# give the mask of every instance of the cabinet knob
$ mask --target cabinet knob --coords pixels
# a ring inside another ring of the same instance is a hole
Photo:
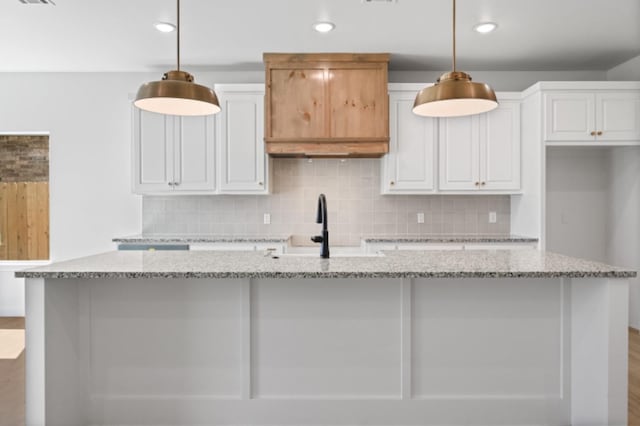
[[[180,182],[174,182],[173,185],[175,186],[179,186],[180,184]]]
[[[593,131],[589,134],[592,136],[596,136],[596,131]]]
[[[175,184],[172,182],[168,182],[169,187],[170,186],[173,186]]]
[[[486,182],[481,182],[481,185],[484,186],[486,185]]]
[[[600,136],[604,133],[602,131],[598,131],[597,134],[599,136]]]
[[[480,184],[480,182],[475,182],[475,186],[479,186]]]
[[[390,185],[393,186],[395,185],[395,182],[394,181],[390,181]]]
[[[259,182],[257,183],[261,186],[263,186],[263,182]]]

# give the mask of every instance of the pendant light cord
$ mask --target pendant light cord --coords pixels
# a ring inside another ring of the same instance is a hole
[[[456,0],[453,0],[453,70],[455,73],[456,69]]]
[[[177,0],[177,69],[179,72],[180,68],[180,0]]]

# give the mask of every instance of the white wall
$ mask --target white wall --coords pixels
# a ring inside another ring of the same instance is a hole
[[[607,262],[618,265],[640,270],[640,147],[620,147],[611,151],[610,162],[609,197],[608,204],[611,206],[607,223],[608,233],[608,257]],[[640,278],[630,279],[630,304],[629,309],[630,325],[635,328],[640,329]]]
[[[607,71],[606,79],[613,81],[635,81],[640,80],[640,55],[639,55]]]
[[[603,262],[607,262],[607,221],[609,209],[609,153],[606,148],[590,147],[569,147],[565,148],[548,148],[546,158],[546,250]]]

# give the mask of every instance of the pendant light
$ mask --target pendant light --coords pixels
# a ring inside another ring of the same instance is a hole
[[[184,116],[191,116],[210,115],[220,112],[220,106],[216,95],[213,90],[205,86],[195,84],[193,76],[187,72],[180,70],[180,0],[177,0],[177,69],[165,73],[161,81],[155,81],[143,84],[138,91],[134,105],[141,109],[157,113]]]
[[[462,116],[482,113],[495,109],[498,105],[495,93],[488,84],[473,82],[469,74],[456,70],[456,0],[453,0],[453,70],[440,76],[434,85],[423,89],[419,92],[414,103],[413,112],[418,115],[433,117],[449,117]]]

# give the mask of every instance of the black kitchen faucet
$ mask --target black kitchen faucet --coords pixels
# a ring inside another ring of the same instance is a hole
[[[311,237],[312,242],[321,243],[320,257],[325,258],[330,258],[329,247],[329,243],[328,228],[327,224],[328,220],[326,198],[324,194],[320,194],[318,200],[318,205],[317,212],[316,223],[322,223],[322,235],[315,236]]]

